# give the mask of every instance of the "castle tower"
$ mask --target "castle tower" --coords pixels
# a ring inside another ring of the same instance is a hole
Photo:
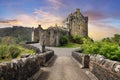
[[[69,30],[70,36],[78,35],[79,36],[86,36],[84,37],[88,36],[88,17],[84,17],[81,13],[79,8],[77,8],[75,12],[70,14],[69,15],[67,18],[67,22],[68,24],[67,25]]]
[[[78,8],[77,7],[76,12],[77,17],[80,17],[80,9]]]
[[[34,41],[34,27],[32,27],[32,39],[30,40]]]

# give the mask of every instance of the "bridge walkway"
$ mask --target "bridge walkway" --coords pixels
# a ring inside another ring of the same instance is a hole
[[[41,75],[40,75],[38,80],[91,80],[83,70],[81,69],[80,68],[78,64],[76,64],[76,62],[72,59],[71,54],[71,52],[76,48],[62,48],[48,47],[49,48],[55,51],[55,54],[56,56],[52,62],[46,67],[41,68],[43,71]],[[40,45],[34,45],[38,47]]]

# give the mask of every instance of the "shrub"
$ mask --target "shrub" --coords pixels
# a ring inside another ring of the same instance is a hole
[[[62,36],[60,39],[60,45],[62,46],[68,43],[69,41],[68,37],[66,36]]]
[[[84,53],[91,54],[99,54],[104,56],[109,59],[114,60],[120,61],[120,46],[118,44],[109,42],[93,42],[95,43],[88,44],[84,44],[82,45],[83,51]]]
[[[11,46],[9,50],[10,52],[10,56],[13,58],[15,58],[19,56],[21,52],[21,51],[18,47],[12,46]]]
[[[1,43],[4,44],[11,45],[12,43],[12,45],[15,44],[16,44],[16,38],[9,36],[5,36],[7,37],[3,37],[1,40]]]
[[[73,42],[80,44],[84,43],[83,42],[81,37],[77,35],[74,35],[73,38]]]
[[[90,44],[94,42],[94,40],[89,37],[81,37],[83,44]]]
[[[0,48],[0,58],[3,59],[8,58],[9,54],[9,47],[6,45],[1,45]]]

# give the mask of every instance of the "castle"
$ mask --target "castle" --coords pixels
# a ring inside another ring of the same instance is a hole
[[[52,27],[50,27],[47,29],[42,29],[41,25],[40,24],[37,29],[36,27],[33,31],[33,35],[31,36],[33,36],[32,40],[34,41],[35,40],[39,41],[42,45],[43,41],[45,45],[50,46],[57,46],[61,45],[59,43],[60,38],[65,35],[69,37],[72,36],[77,35],[87,37],[88,35],[88,17],[85,17],[81,14],[80,9],[75,9],[77,10],[73,13],[69,14],[67,18],[63,21],[63,26],[61,27],[56,25]]]

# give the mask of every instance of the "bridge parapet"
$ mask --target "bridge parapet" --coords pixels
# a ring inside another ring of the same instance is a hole
[[[104,57],[100,55],[91,55],[90,58],[90,69],[93,74],[97,77],[98,77],[99,80],[120,80],[120,62],[114,61],[107,59]]]
[[[72,52],[72,56],[84,67],[81,68],[89,68],[90,71],[100,80],[120,80],[120,62],[117,61],[113,61],[105,58],[104,56],[100,55],[90,55],[88,54],[87,56],[89,57],[85,57],[87,55],[85,54],[79,52],[81,51],[76,50]],[[87,66],[88,67],[85,66],[86,64]]]
[[[47,49],[45,53],[36,54],[34,55],[30,55],[27,57],[22,58],[18,59],[13,59],[12,61],[8,62],[0,63],[0,80],[36,80],[38,76],[35,75],[37,75],[41,73],[43,71],[39,68],[50,60],[53,55],[54,57],[54,51],[50,50]],[[30,49],[32,48],[37,49],[39,49],[32,46],[30,47],[30,44],[29,46],[25,46],[25,45],[23,46],[30,48]],[[36,74],[37,72],[38,74]]]

